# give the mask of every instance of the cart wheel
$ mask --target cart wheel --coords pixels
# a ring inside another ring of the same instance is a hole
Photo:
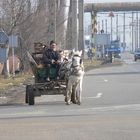
[[[28,104],[30,105],[34,105],[35,103],[34,98],[34,94],[32,86],[30,86],[28,94]]]
[[[27,85],[26,88],[25,101],[25,103],[28,103],[29,99],[29,93],[30,85]]]

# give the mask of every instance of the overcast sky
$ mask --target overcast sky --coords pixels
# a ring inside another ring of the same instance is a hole
[[[96,3],[110,2],[140,2],[140,0],[84,0],[85,3],[91,3],[89,2],[93,3],[91,2]]]

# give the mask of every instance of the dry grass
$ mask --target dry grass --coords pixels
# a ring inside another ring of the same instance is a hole
[[[94,60],[90,61],[87,59],[83,61],[85,62],[84,63],[85,71],[87,71],[100,66],[102,62],[100,61],[96,61]]]
[[[4,90],[13,86],[15,86],[20,85],[24,83],[26,79],[32,76],[31,74],[18,74],[20,75],[16,75],[13,79],[13,77],[5,78],[2,76],[0,78],[0,90]]]

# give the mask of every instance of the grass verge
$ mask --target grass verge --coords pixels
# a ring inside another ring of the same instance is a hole
[[[21,74],[17,75],[13,78],[14,77],[5,78],[2,76],[0,76],[0,90],[5,90],[11,88],[13,86],[15,86],[22,85],[26,80],[27,79],[33,75],[26,73],[28,74]]]

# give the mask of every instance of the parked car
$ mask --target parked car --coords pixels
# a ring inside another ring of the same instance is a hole
[[[137,59],[140,59],[140,48],[138,49],[136,49],[134,53],[134,61],[137,61]]]

